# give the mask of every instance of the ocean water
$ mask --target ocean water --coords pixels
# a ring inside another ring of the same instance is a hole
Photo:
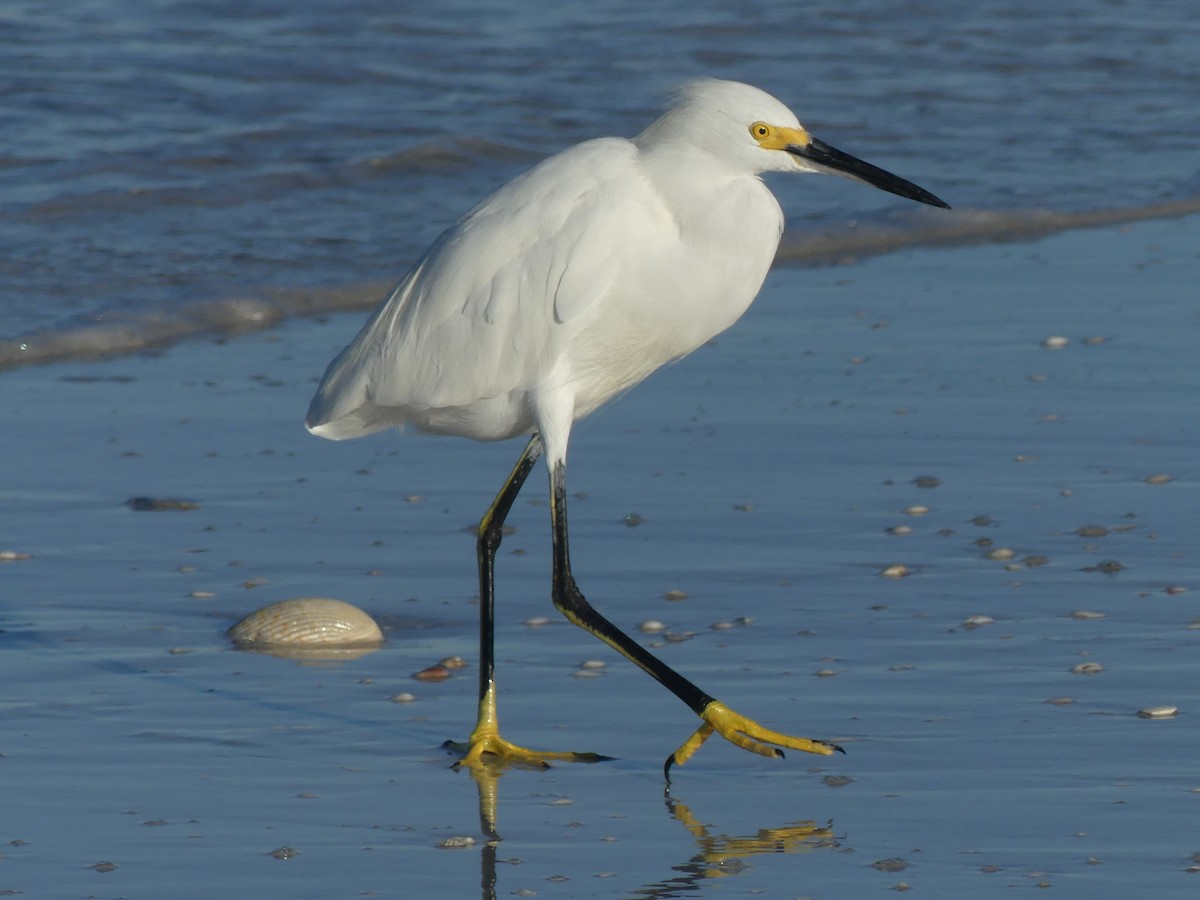
[[[679,3],[141,3],[106,1],[0,7],[0,297],[4,308],[0,507],[0,891],[30,897],[817,897],[1010,897],[1021,888],[1092,897],[1191,898],[1196,894],[1200,649],[1197,313],[1199,17],[1186,3]],[[336,444],[306,436],[300,420],[322,366],[357,330],[367,309],[439,231],[492,188],[552,151],[594,135],[638,132],[675,82],[695,74],[751,80],[787,100],[820,138],[908,177],[956,206],[928,211],[839,179],[776,179],[790,232],[756,307],[736,327],[579,425],[572,442],[572,549],[577,577],[596,607],[632,634],[647,617],[665,622],[670,639],[643,638],[667,663],[763,725],[843,743],[846,756],[763,760],[711,740],[663,792],[661,761],[695,726],[689,710],[551,609],[544,473],[514,506],[498,572],[497,643],[505,735],[528,746],[604,752],[616,761],[481,778],[451,771],[441,741],[466,737],[476,712],[478,610],[472,527],[519,448],[395,434]],[[331,595],[360,605],[385,626],[387,645],[359,658],[322,666],[233,650],[224,631],[243,614],[280,598]],[[416,682],[411,674],[450,654],[469,664],[443,683]],[[137,496],[187,501],[174,511],[131,509]],[[177,341],[171,352],[128,352]]]
[[[866,0],[820,4],[659,2],[503,2],[371,0],[315,4],[95,0],[70,4],[9,3],[1,11],[0,292],[5,308],[0,367],[123,352],[200,333],[262,328],[294,316],[371,306],[436,234],[494,187],[548,154],[591,136],[635,133],[653,118],[672,86],[697,74],[750,81],[780,96],[823,139],[928,187],[957,208],[946,215],[834,179],[783,179],[775,186],[790,220],[781,262],[831,262],[910,244],[989,240],[1200,209],[1198,142],[1200,19],[1191,0],[1139,2],[897,2]]]

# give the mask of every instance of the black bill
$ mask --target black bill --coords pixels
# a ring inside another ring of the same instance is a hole
[[[850,176],[882,190],[919,202],[949,210],[949,204],[922,188],[889,172],[834,148],[814,138],[805,146],[793,145],[786,147],[788,152],[836,172]]]

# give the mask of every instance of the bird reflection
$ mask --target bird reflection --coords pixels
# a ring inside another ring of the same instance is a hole
[[[671,868],[680,875],[633,890],[629,896],[662,900],[683,897],[699,889],[705,879],[737,875],[746,868],[746,859],[760,854],[777,853],[807,853],[818,849],[837,847],[838,842],[832,830],[832,821],[821,827],[811,820],[801,820],[770,828],[762,828],[750,835],[738,836],[711,833],[708,826],[696,817],[688,806],[665,790],[664,798],[669,814],[686,828],[696,841],[697,852],[685,862]]]
[[[483,900],[495,900],[497,876],[496,870],[498,845],[501,839],[496,829],[498,800],[498,783],[503,771],[487,767],[475,767],[468,770],[478,790],[479,806],[480,830],[484,837],[484,841],[481,851],[481,893]]]
[[[838,847],[839,843],[832,829],[832,822],[820,827],[812,820],[798,820],[774,827],[761,828],[752,834],[735,836],[710,831],[710,827],[695,816],[689,807],[665,790],[664,801],[669,815],[683,826],[695,841],[695,852],[684,862],[671,867],[674,876],[630,891],[628,896],[656,900],[669,900],[686,897],[701,890],[702,883],[707,879],[734,876],[747,868],[746,860],[759,854],[806,853],[821,849]],[[497,852],[502,839],[498,831],[499,781],[505,771],[500,767],[475,767],[468,770],[478,790],[480,827],[484,840],[481,850],[481,887],[483,900],[495,900],[497,881]]]

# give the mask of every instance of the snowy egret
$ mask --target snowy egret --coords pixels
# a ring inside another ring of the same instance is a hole
[[[701,80],[688,84],[667,111],[634,139],[604,138],[587,141],[550,157],[492,194],[441,235],[328,368],[307,412],[306,425],[313,434],[339,441],[406,424],[428,432],[492,441],[531,433],[519,460],[480,522],[477,545],[481,617],[479,711],[462,763],[474,767],[496,760],[545,766],[549,760],[596,761],[596,754],[531,751],[501,738],[497,718],[493,644],[494,603],[493,568],[505,518],[536,461],[544,454],[550,477],[553,605],[571,621],[607,643],[679,697],[703,722],[667,760],[664,770],[686,761],[714,731],[744,750],[781,758],[781,747],[827,755],[841,748],[831,743],[777,733],[730,709],[673,670],[605,618],[585,600],[570,571],[567,524],[566,459],[571,425],[665,364],[695,349],[734,323],[757,296],[784,230],[781,208],[759,176],[764,172],[839,173],[920,203],[949,208],[929,191],[814,139],[784,104],[757,88],[729,81]]]

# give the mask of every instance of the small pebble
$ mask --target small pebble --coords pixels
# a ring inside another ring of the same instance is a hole
[[[1137,713],[1138,717],[1146,719],[1164,719],[1176,717],[1179,711],[1177,706],[1165,705],[1163,706],[1156,706],[1140,709]]]
[[[401,692],[391,697],[391,702],[401,704],[414,702],[417,698],[412,693],[406,692]]]
[[[1169,585],[1163,591],[1169,595],[1176,595],[1186,593],[1188,589],[1187,587],[1180,585]]]
[[[31,554],[19,552],[9,550],[0,551],[0,563],[4,563],[31,559]]]
[[[1165,484],[1174,481],[1174,476],[1160,473],[1148,476],[1143,480],[1149,484]]]
[[[1060,349],[1069,345],[1070,339],[1063,336],[1052,336],[1045,338],[1042,342],[1042,346],[1048,349]]]
[[[1104,671],[1104,667],[1101,664],[1093,662],[1084,662],[1073,666],[1070,671],[1074,674],[1082,674],[1089,675],[1098,673]]]
[[[289,847],[279,847],[269,852],[269,855],[277,859],[284,860],[292,859],[297,855],[297,851]]]
[[[190,599],[210,599],[216,596],[215,592],[207,591],[194,591],[189,594]]]
[[[899,858],[886,858],[871,863],[870,867],[879,871],[886,872],[897,872],[906,870],[909,865],[906,860]]]
[[[107,861],[101,861],[94,864],[91,868],[100,873],[108,873],[114,871],[118,868],[117,864]]]
[[[1062,696],[1047,699],[1045,703],[1058,706],[1065,706],[1074,704],[1076,702],[1073,698]]]
[[[422,682],[442,682],[447,680],[450,676],[450,670],[443,666],[439,665],[433,665],[417,672],[412,675],[412,679]]]
[[[990,560],[1003,561],[1011,560],[1016,556],[1014,549],[1006,547],[999,547],[989,550],[985,557]]]
[[[644,621],[638,625],[639,630],[648,634],[661,632],[666,629],[666,625],[662,621],[651,619]]]
[[[926,489],[932,489],[940,486],[941,482],[939,478],[927,475],[922,475],[913,479],[912,483],[919,488]]]
[[[167,498],[134,497],[127,500],[125,504],[135,511],[187,511],[199,509],[199,504],[190,501]]]
[[[1101,619],[1106,617],[1105,613],[1087,610],[1078,610],[1071,613],[1071,618],[1079,620],[1090,620]]]
[[[463,849],[473,847],[475,843],[475,839],[467,834],[460,836],[452,836],[439,841],[435,846],[440,849]]]
[[[902,525],[897,526],[893,526],[886,529],[886,533],[896,536],[903,536],[911,534],[913,530],[912,526]]]
[[[928,514],[930,510],[929,507],[921,505],[913,505],[904,509],[902,512],[907,515],[914,516],[922,516]]]
[[[468,662],[462,657],[452,656],[441,659],[438,664],[446,669],[455,670],[462,669],[468,667]]]
[[[962,627],[968,630],[972,630],[979,627],[995,623],[995,619],[987,615],[974,615],[969,617],[962,623]]]
[[[909,570],[904,564],[894,564],[885,568],[879,573],[881,577],[896,579],[905,577],[909,574]]]
[[[1089,346],[1094,346],[1099,345],[1105,342],[1106,338],[1101,335],[1092,335],[1087,337],[1083,340],[1083,344]]]
[[[1075,533],[1081,537],[1090,538],[1107,536],[1110,533],[1107,527],[1099,525],[1085,525],[1078,528]]]
[[[526,619],[523,624],[529,627],[540,627],[544,626],[550,622],[550,618],[543,616],[537,616]]]
[[[684,600],[689,596],[686,592],[679,590],[673,590],[675,589],[666,591],[663,595],[663,599],[674,602]]]
[[[580,665],[580,669],[591,670],[600,670],[604,669],[608,666],[607,661],[591,659],[583,661]]]

